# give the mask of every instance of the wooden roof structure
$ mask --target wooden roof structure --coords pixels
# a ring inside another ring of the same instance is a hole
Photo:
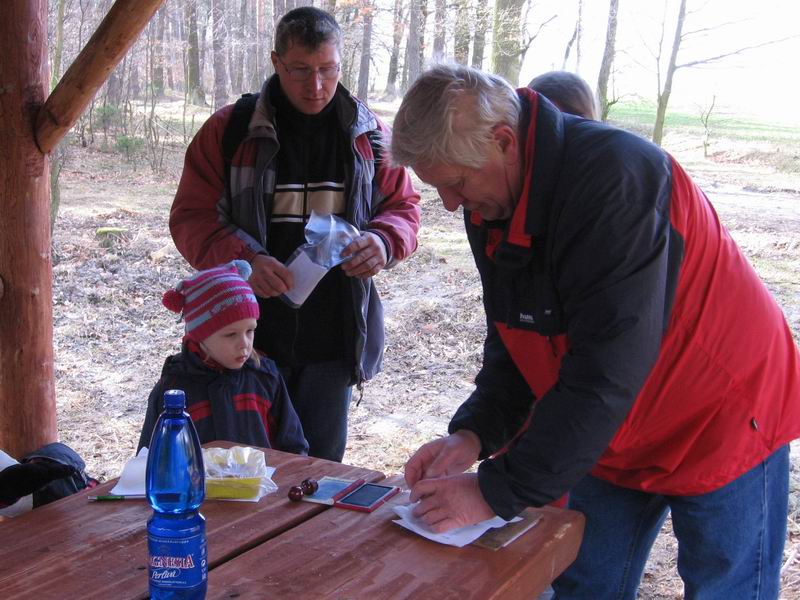
[[[47,33],[47,0],[3,0],[0,10],[0,144],[0,317],[0,447],[15,458],[57,439],[54,375],[49,160],[47,156],[67,133],[116,66],[122,59],[164,0],[117,0],[79,55],[50,94]]]

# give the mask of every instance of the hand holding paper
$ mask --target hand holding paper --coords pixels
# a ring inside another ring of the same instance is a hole
[[[508,522],[497,516],[475,524],[450,530],[444,533],[436,533],[421,520],[413,515],[418,503],[393,507],[394,511],[400,518],[393,522],[432,541],[458,547],[462,547],[473,542],[491,528],[504,527]],[[514,518],[511,522],[518,521],[520,518]]]

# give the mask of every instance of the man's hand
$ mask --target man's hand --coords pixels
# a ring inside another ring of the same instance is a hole
[[[352,256],[352,258],[340,265],[347,276],[365,279],[373,276],[385,267],[388,261],[385,244],[378,234],[365,231],[345,248],[342,252],[342,256]]]
[[[462,473],[476,461],[480,453],[481,445],[479,438],[474,432],[467,430],[460,430],[452,434],[428,443],[419,448],[405,465],[405,481],[409,488],[413,488],[421,479],[429,479]]]
[[[275,297],[285,293],[293,287],[293,275],[285,266],[273,257],[259,254],[254,257],[251,262],[252,273],[248,281],[256,295],[262,297]]]
[[[411,489],[410,502],[420,501],[418,506],[413,510],[413,515],[419,518],[435,532],[440,533],[456,528],[474,524],[497,516],[484,499],[479,487],[477,474],[465,473],[458,475],[436,479],[425,479],[419,482]]]

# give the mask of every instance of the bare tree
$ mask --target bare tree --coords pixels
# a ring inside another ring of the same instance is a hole
[[[186,98],[189,103],[202,106],[206,104],[201,78],[198,31],[197,26],[197,0],[184,0],[184,16],[187,35],[187,44],[185,52],[186,65],[185,69],[186,85]]]
[[[61,63],[62,59],[63,45],[64,14],[65,8],[65,0],[58,0],[57,11],[57,15],[55,21],[55,35],[54,54],[52,60],[51,85],[51,89],[54,88],[60,77]]]
[[[487,33],[489,31],[491,14],[489,7],[489,0],[476,0],[475,5],[475,24],[472,59],[471,64],[472,68],[482,69],[485,55],[485,48]]]
[[[405,31],[405,6],[402,0],[395,0],[393,14],[393,27],[392,46],[390,56],[385,94],[387,99],[393,99],[397,94],[397,81],[400,47]]]
[[[525,4],[525,0],[497,0],[495,5],[494,24],[494,39],[492,56],[493,72],[503,77],[513,85],[518,84],[520,67],[525,55],[533,42],[547,25],[555,19],[557,15],[552,16],[539,24],[535,32],[531,33],[522,24],[529,22],[528,13],[533,7],[528,3],[526,13],[522,16],[522,9]]]
[[[494,73],[503,77],[513,85],[518,82],[521,63],[522,20],[521,16],[524,0],[496,0],[493,27],[494,39],[492,51],[492,69]]]
[[[372,27],[374,8],[370,0],[368,0],[362,9],[363,25],[363,32],[357,95],[362,101],[367,102],[368,97],[370,72],[371,50]]]
[[[600,111],[600,116],[602,121],[607,121],[609,111],[611,104],[608,99],[608,82],[615,56],[615,50],[618,10],[619,0],[610,0],[605,46],[598,77],[597,94]]]
[[[416,79],[421,74],[422,68],[421,54],[423,33],[421,29],[422,21],[422,4],[425,0],[410,0],[409,15],[409,32],[407,44],[407,58],[406,62],[407,68],[407,77],[404,78],[404,89],[407,89]]]
[[[662,22],[662,31],[658,51],[656,55],[658,86],[657,108],[652,140],[656,144],[661,145],[666,112],[672,89],[674,75],[678,69],[713,63],[728,57],[740,54],[747,51],[783,42],[796,36],[767,41],[760,43],[743,47],[716,55],[689,61],[681,64],[677,62],[678,55],[682,42],[694,36],[706,35],[711,31],[732,24],[731,22],[721,24],[712,28],[702,28],[694,31],[682,32],[688,13],[686,8],[687,0],[680,0],[673,42],[663,84],[661,86],[661,59],[667,8],[667,4],[665,0],[665,16]]]
[[[247,12],[247,0],[241,0],[238,12],[235,7],[229,7],[233,14],[229,14],[227,21],[229,25],[230,37],[231,42],[229,48],[229,70],[231,86],[235,93],[239,93],[243,90],[244,70],[244,60],[243,43],[244,33],[243,24],[245,20]],[[276,0],[276,13],[278,9],[278,4]]]
[[[707,108],[701,108],[700,120],[703,125],[704,129],[703,142],[704,158],[708,158],[708,151],[710,143],[710,121],[711,115],[715,107],[716,96],[713,95],[710,104]]]
[[[469,13],[470,5],[469,0],[457,0],[454,33],[454,51],[453,55],[455,62],[465,65],[468,63],[469,57],[470,34]]]
[[[435,0],[434,34],[433,43],[433,55],[432,57],[434,62],[439,62],[443,60],[445,55],[446,23],[447,24],[447,0]]]
[[[162,6],[157,13],[155,31],[152,42],[151,51],[151,83],[154,97],[159,98],[163,97],[165,92],[165,61],[164,48],[166,25],[167,10],[165,6]]]
[[[213,109],[217,110],[227,103],[228,98],[227,75],[225,50],[226,42],[226,32],[224,20],[225,13],[223,0],[212,0],[212,41],[214,82],[213,91]]]

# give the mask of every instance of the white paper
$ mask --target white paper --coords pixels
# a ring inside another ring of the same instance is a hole
[[[135,496],[145,497],[145,480],[148,452],[148,448],[143,447],[136,456],[128,461],[124,466],[118,482],[110,491],[110,495]]]
[[[393,522],[432,541],[458,547],[462,547],[474,541],[489,529],[503,526],[510,522],[517,521],[521,519],[517,516],[509,522],[498,516],[473,525],[457,528],[440,534],[434,532],[421,520],[413,516],[412,512],[419,502],[411,504],[393,506],[394,512],[401,518]]]
[[[117,484],[108,492],[112,495],[135,496],[145,497],[146,493],[146,471],[148,452],[148,448],[143,447],[137,455],[126,463]],[[277,468],[268,466],[266,468],[266,475],[271,481],[276,469]]]
[[[327,272],[328,268],[315,264],[304,252],[300,252],[291,263],[286,265],[290,272],[292,272],[294,279],[294,286],[288,291],[284,295],[297,306],[301,306],[319,282]]]

